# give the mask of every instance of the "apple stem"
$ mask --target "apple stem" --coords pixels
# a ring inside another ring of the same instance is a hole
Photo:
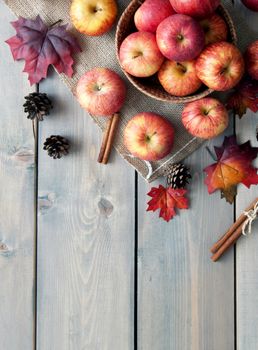
[[[143,54],[143,53],[139,51],[140,52],[135,53],[135,54],[132,58],[134,59],[139,57],[144,55]]]
[[[184,65],[183,65],[179,62],[177,62],[177,66],[178,66],[183,70],[181,71],[186,72],[186,69]]]
[[[220,70],[220,75],[222,75],[228,71],[228,67],[223,67],[225,68],[222,68],[221,72]]]
[[[96,7],[94,10],[95,13],[103,11],[102,10],[102,8],[100,8]]]
[[[217,160],[214,154],[213,154],[208,146],[205,147],[211,157],[214,161],[218,161]]]
[[[177,38],[178,41],[182,41],[184,38],[185,37],[181,34],[179,34],[178,33]]]

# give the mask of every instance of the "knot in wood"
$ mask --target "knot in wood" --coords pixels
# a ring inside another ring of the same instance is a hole
[[[101,215],[107,217],[108,217],[112,214],[113,210],[114,207],[113,207],[112,203],[108,200],[104,198],[100,198],[99,203],[98,201],[98,206],[100,214]]]

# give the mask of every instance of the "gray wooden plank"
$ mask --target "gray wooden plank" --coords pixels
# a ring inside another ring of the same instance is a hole
[[[203,169],[213,162],[206,149],[202,147],[186,160],[192,171],[193,179],[189,187],[190,209],[182,211],[178,217],[167,223],[158,218],[158,213],[145,212],[147,202],[149,198],[146,194],[151,186],[145,184],[140,178],[139,183],[139,247],[138,251],[139,267],[139,294],[138,333],[139,349],[144,350],[208,350],[234,350],[234,266],[233,251],[216,263],[211,262],[209,249],[214,242],[228,227],[232,223],[233,215],[233,207],[220,198],[220,193],[209,195],[205,186]],[[213,144],[220,145],[221,137],[209,143],[210,148]]]
[[[249,236],[240,238],[237,244],[236,249],[237,292],[237,350],[256,350],[258,342],[258,296],[257,292],[258,288],[258,260],[257,256],[258,246],[258,220],[253,225],[252,234]],[[257,147],[258,145],[255,136],[255,129],[258,122],[257,115],[249,111],[242,119],[237,121],[237,133],[239,141],[244,142],[250,139],[253,146]],[[241,185],[239,188],[236,204],[236,211],[237,217],[258,195],[258,190],[257,186],[252,186],[249,190],[245,187]],[[258,168],[258,160],[254,163]]]
[[[256,350],[258,342],[258,299],[257,295],[258,285],[258,266],[257,261],[258,239],[258,222],[254,222],[252,235],[247,237],[242,237],[237,244],[236,249],[236,289],[237,303],[236,307],[237,313],[237,350]],[[257,114],[250,111],[240,120],[236,118],[236,130],[239,141],[244,142],[250,139],[253,146],[258,147],[255,135],[255,130],[258,123]],[[248,190],[245,186],[239,186],[238,195],[236,201],[236,215],[238,216],[250,203],[258,194],[257,186],[253,186]],[[240,0],[236,0],[236,5],[246,24],[246,31],[258,33],[257,23],[258,19],[258,14],[249,10],[243,6]],[[258,164],[256,160],[256,167]]]
[[[0,298],[1,302],[0,311],[0,349],[7,350],[32,350],[34,339],[34,163],[34,143],[31,122],[27,120],[23,112],[24,96],[31,90],[26,75],[22,73],[22,64],[14,63],[8,46],[3,42],[15,33],[9,23],[15,18],[1,0],[0,5],[1,19],[0,24],[0,55],[1,59],[0,70],[1,79],[0,84],[1,91],[0,98],[1,109],[0,128],[0,211],[1,215],[0,228]]]
[[[134,171],[116,154],[112,154],[111,163],[105,166],[96,163],[101,138],[101,134],[98,128],[80,107],[75,99],[61,82],[56,74],[40,85],[40,90],[48,93],[54,102],[54,112],[40,125],[39,148],[39,211],[38,236],[38,350],[81,350],[133,350],[134,264]],[[72,144],[70,155],[58,160],[51,159],[41,148],[45,138],[53,134],[60,134],[68,138]]]

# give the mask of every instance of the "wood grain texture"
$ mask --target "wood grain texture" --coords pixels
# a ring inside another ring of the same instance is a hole
[[[23,112],[24,96],[31,90],[26,75],[22,73],[22,64],[14,63],[9,47],[3,42],[15,33],[9,23],[15,18],[4,4],[0,1],[0,44],[0,55],[1,59],[0,70],[1,79],[0,84],[1,91],[0,98],[1,109],[0,128],[0,209],[1,216],[0,225],[0,301],[0,349],[9,350],[33,350],[34,332],[34,143],[31,122],[27,120]]]
[[[54,73],[47,81],[40,85],[40,90],[48,93],[54,104],[54,111],[40,126],[39,149],[39,207],[38,240],[38,350],[111,350],[118,349],[133,350],[134,236],[134,171],[113,151],[108,165],[97,164],[97,158],[102,136],[98,128],[81,108],[75,99]],[[42,149],[43,141],[52,134],[59,134],[68,138],[71,144],[70,154],[60,160],[52,160]]]
[[[253,223],[252,235],[240,239],[237,244],[237,300],[237,338],[238,350],[256,350],[258,342],[258,335],[257,331],[258,327],[258,297],[257,293],[258,287],[258,261],[257,257],[258,245],[258,223],[257,221]],[[237,122],[237,130],[238,140],[242,142],[249,140],[251,140],[253,146],[258,147],[255,135],[255,129],[258,122],[257,115],[249,111],[246,116],[242,118],[242,120]],[[236,212],[238,216],[258,194],[257,186],[252,186],[249,190],[243,186],[239,186],[239,189],[236,204]],[[256,166],[258,166],[258,162],[256,160]]]
[[[257,350],[258,338],[258,292],[258,257],[257,253],[258,249],[258,221],[253,223],[252,234],[249,236],[240,238],[238,241],[236,251],[237,290],[237,350]],[[254,113],[248,111],[248,114],[239,121],[237,123],[237,132],[238,140],[244,142],[250,139],[253,146],[258,146],[255,136],[255,130],[258,120]],[[243,186],[239,186],[238,194],[236,204],[236,214],[240,215],[243,210],[251,203],[258,194],[258,190],[257,186],[252,186],[249,190]],[[256,160],[256,166],[258,166],[258,162]]]
[[[258,246],[258,221],[253,224],[252,235],[240,238],[236,247],[236,263],[237,281],[236,285],[237,305],[237,350],[256,350],[258,342],[258,296],[257,292],[258,288],[258,260],[257,256]],[[253,146],[258,147],[258,144],[255,135],[255,130],[258,123],[258,118],[256,113],[250,111],[240,120],[236,117],[236,132],[239,141],[244,142],[250,139]],[[236,215],[240,214],[258,194],[258,186],[253,186],[249,189],[241,185],[238,190],[238,195],[236,201]],[[258,13],[253,12],[244,7],[240,0],[236,0],[236,5],[238,10],[242,15],[246,22],[246,33],[255,32],[258,39],[258,30],[257,26],[258,20]],[[258,166],[258,161],[255,162],[256,166]]]
[[[167,223],[158,218],[158,213],[145,212],[147,198],[146,194],[151,187],[139,180],[139,247],[138,254],[139,260],[139,312],[138,316],[139,350],[150,350],[234,350],[234,263],[232,251],[216,263],[211,262],[209,249],[221,234],[231,225],[233,217],[233,207],[219,198],[219,192],[209,196],[205,185],[203,169],[213,162],[204,146],[203,147],[186,160],[186,164],[190,166],[193,177],[189,190],[190,202],[190,209],[181,211],[179,216],[175,217],[171,222]],[[217,138],[210,146],[214,144],[219,145],[223,138]]]

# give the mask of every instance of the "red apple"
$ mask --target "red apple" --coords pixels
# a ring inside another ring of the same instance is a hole
[[[247,49],[244,58],[245,56],[245,61],[248,73],[253,79],[258,80],[258,40],[255,41],[249,45]]]
[[[94,36],[102,35],[103,34],[110,30],[115,21],[117,14],[117,5],[115,0],[73,0],[71,5],[70,12],[71,20],[76,29],[80,32],[87,35]]]
[[[157,45],[155,36],[153,33],[145,32],[136,32],[129,35],[122,43],[119,52],[119,58],[121,66],[126,72],[136,77],[148,77],[156,73],[162,65],[164,58],[159,50]]]
[[[163,158],[169,154],[172,148],[174,140],[174,129],[168,120],[161,116],[160,115],[148,112],[144,112],[136,115],[130,120],[126,126],[124,133],[124,143],[127,148],[132,155],[141,159],[149,161],[154,161],[159,160]]]
[[[207,46],[197,59],[196,62],[196,71],[197,75],[202,82],[210,88],[217,91],[225,91],[230,89],[234,87],[241,79],[244,73],[245,67],[243,58],[241,53],[234,45],[227,42],[218,42]]]
[[[134,16],[134,20],[136,27],[139,31],[156,32],[157,27],[164,19],[173,14],[176,14],[172,7],[169,0],[145,0],[143,4],[139,7]]]
[[[161,67],[158,73],[158,77],[160,82],[163,87],[169,94],[177,96],[186,96],[191,94],[198,90],[202,84],[202,83],[196,74],[195,67],[195,61],[180,62],[166,60]]]
[[[189,133],[196,137],[207,139],[209,139],[217,136],[221,133],[227,128],[229,120],[228,113],[226,109],[222,103],[217,100],[213,98],[208,97],[190,103],[185,106],[182,115],[182,120],[183,124]]]
[[[118,74],[111,70],[107,68],[94,68],[83,75],[80,79],[77,85],[76,92],[76,96],[78,100],[82,107],[90,113],[94,115],[101,116],[108,116],[113,114],[119,111],[123,104],[125,99],[126,93],[126,89],[125,84]]]
[[[220,3],[220,0],[170,0],[172,6],[177,13],[188,15],[192,17],[202,18],[207,17],[213,13],[216,9]]]
[[[242,0],[242,3],[248,8],[253,11],[258,12],[258,1],[256,0]]]
[[[226,41],[228,33],[228,28],[226,22],[219,15],[215,14],[214,13],[211,17],[204,19],[199,22],[203,29],[205,34],[205,45],[211,44],[220,41]]]
[[[204,33],[199,23],[190,17],[185,15],[178,14],[170,16],[161,22],[157,29],[156,37],[158,46],[162,54],[167,58],[174,61],[179,61],[179,62],[192,60],[198,56],[204,47],[205,41]]]

